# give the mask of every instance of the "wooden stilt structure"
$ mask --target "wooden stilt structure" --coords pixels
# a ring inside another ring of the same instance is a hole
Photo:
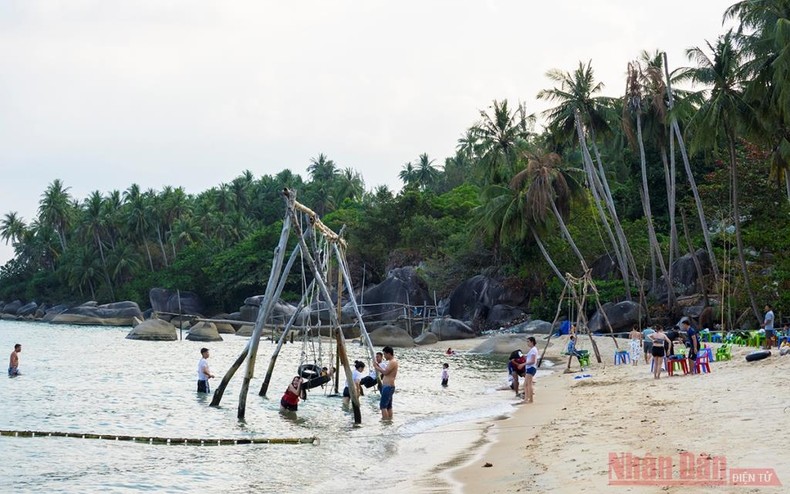
[[[286,188],[283,192],[287,210],[279,242],[274,251],[274,261],[264,297],[262,301],[250,341],[225,375],[214,394],[211,406],[218,406],[227,385],[243,362],[247,360],[247,367],[241,387],[237,417],[244,420],[247,394],[250,382],[253,377],[258,345],[264,325],[269,320],[275,303],[279,298],[290,270],[298,253],[309,268],[313,278],[312,284],[316,285],[322,298],[330,302],[331,298],[324,275],[305,240],[306,235],[301,226],[298,215],[303,214],[308,217],[313,231],[321,235],[331,245],[338,263],[338,285],[344,283],[359,321],[364,340],[367,344],[369,354],[373,359],[373,349],[354,296],[345,259],[339,246],[345,246],[343,239],[321,222],[316,213],[296,201],[296,193]],[[333,329],[337,346],[338,365],[342,365],[348,382],[353,382],[351,368],[348,361],[345,339],[340,323],[339,307],[337,312],[329,310],[330,322]],[[303,309],[306,299],[305,294],[311,291],[306,290],[297,310],[284,328],[270,362],[265,379],[259,394],[266,394],[275,362],[284,341],[299,312]],[[361,414],[358,395],[354,386],[349,386],[355,423],[361,423]],[[291,229],[296,234],[297,244],[283,270],[284,255]],[[338,289],[338,304],[342,292]]]

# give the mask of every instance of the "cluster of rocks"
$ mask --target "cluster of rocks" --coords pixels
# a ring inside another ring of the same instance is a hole
[[[524,309],[529,303],[523,290],[506,286],[502,281],[488,276],[477,275],[463,282],[429,314],[423,312],[434,305],[425,282],[414,266],[391,269],[385,280],[356,294],[360,313],[374,345],[388,345],[402,347],[430,344],[438,341],[471,338],[479,335],[484,328],[500,328],[497,332],[504,335],[548,334],[554,329],[549,322],[531,319]],[[12,302],[0,302],[0,317],[4,319],[38,320],[53,323],[116,326],[134,326],[128,338],[150,340],[176,340],[180,329],[188,329],[187,339],[202,341],[220,341],[222,334],[251,335],[263,299],[262,295],[247,298],[237,312],[203,318],[204,308],[198,296],[191,292],[152,288],[149,294],[151,308],[143,313],[135,302],[128,301],[101,305],[91,301],[75,306]],[[683,315],[695,319],[704,317],[703,304],[699,297],[688,297],[697,290],[698,272],[691,254],[676,260],[673,265],[673,285],[676,295],[681,297]],[[646,310],[637,303],[626,301],[602,305],[607,319],[598,311],[589,320],[590,331],[603,333],[609,330],[606,319],[615,332],[626,331],[646,318]],[[332,300],[318,300],[301,310],[294,322],[295,327],[319,327],[324,335],[329,335],[330,311],[336,311],[337,299],[334,293]],[[340,322],[346,338],[357,338],[361,334],[358,316],[351,303],[344,299],[341,303]],[[282,327],[297,311],[296,305],[278,300],[268,323]],[[592,264],[599,278],[613,277],[615,266],[611,259],[602,258]],[[704,275],[711,269],[704,250],[695,253]],[[666,284],[660,281],[653,296],[666,299]],[[209,318],[212,322],[196,321]]]

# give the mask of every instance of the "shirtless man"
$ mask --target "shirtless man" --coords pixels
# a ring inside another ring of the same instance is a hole
[[[19,357],[18,355],[21,351],[21,344],[15,344],[14,351],[10,355],[10,361],[9,365],[8,372],[9,377],[14,377],[20,374],[18,369],[19,363]]]
[[[373,367],[382,375],[382,384],[380,404],[380,408],[382,415],[382,420],[391,421],[393,416],[392,403],[393,397],[395,390],[395,381],[398,371],[399,363],[394,356],[393,347],[387,346],[382,349],[384,361],[386,361],[386,365],[381,364],[376,361],[373,362]]]

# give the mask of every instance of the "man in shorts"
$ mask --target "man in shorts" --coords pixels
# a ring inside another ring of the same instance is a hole
[[[8,370],[8,377],[14,377],[19,375],[19,354],[21,351],[21,344],[15,344],[14,351],[10,354],[10,358]]]
[[[395,390],[395,382],[397,375],[399,363],[395,357],[393,348],[389,346],[385,346],[382,350],[384,360],[386,361],[386,367],[374,360],[373,367],[382,375],[382,385],[380,403],[380,408],[382,415],[382,420],[387,421],[391,421],[393,417],[393,397]]]
[[[764,320],[762,326],[765,332],[765,345],[764,349],[770,349],[773,345],[775,339],[774,322],[774,313],[770,304],[765,304],[765,312]]]
[[[209,357],[209,350],[205,348],[200,349],[201,357],[199,361],[197,369],[197,393],[210,393],[209,379],[215,377],[213,373],[210,371],[207,360]]]

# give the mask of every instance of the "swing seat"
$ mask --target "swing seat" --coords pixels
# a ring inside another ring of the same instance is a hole
[[[321,368],[316,364],[301,364],[298,370],[298,374],[305,379],[311,380],[321,375]]]

